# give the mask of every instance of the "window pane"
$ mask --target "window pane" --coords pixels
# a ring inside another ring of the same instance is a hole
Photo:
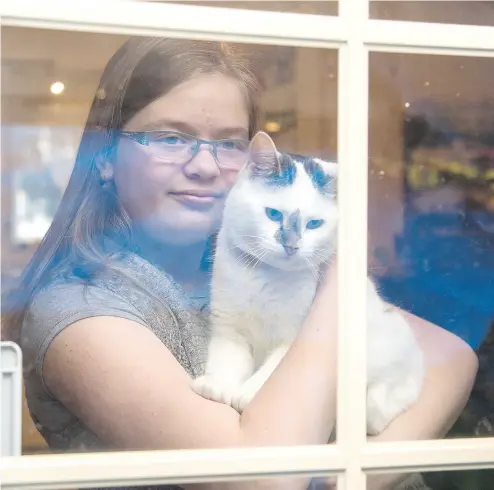
[[[273,1],[269,0],[251,1],[224,1],[220,0],[216,1],[186,1],[175,1],[172,3],[181,3],[208,6],[222,7],[255,10],[262,10],[280,12],[290,12],[308,14],[325,15],[338,16],[338,1],[333,0],[325,1]]]
[[[5,27],[2,32],[3,49],[2,68],[2,288],[9,298],[3,304],[7,317],[2,323],[2,334],[21,342],[25,364],[23,453],[91,450],[207,447],[233,445],[229,438],[238,431],[238,414],[230,407],[205,400],[190,389],[191,379],[202,374],[207,357],[211,262],[215,235],[220,223],[225,198],[246,158],[242,144],[256,133],[255,118],[280,151],[334,160],[336,153],[336,111],[337,51],[256,45],[233,46],[227,53],[214,44],[200,45],[185,41],[133,40],[120,36]],[[297,261],[308,282],[270,298],[262,312],[287,319],[297,332],[311,303],[319,267],[328,258],[314,241],[307,260],[299,257],[300,237],[305,231],[315,237],[324,222],[317,208],[297,218],[299,192],[286,206],[270,196],[278,187],[291,190],[294,162],[278,183],[276,156],[266,168],[256,160],[248,169],[260,198],[251,205],[250,191],[232,225],[247,223],[237,234],[242,240],[229,267],[255,271],[266,266],[271,246],[276,270],[283,266],[275,260]],[[333,404],[334,392],[327,389],[330,370],[316,368],[336,361],[317,354],[332,332],[310,334],[303,341],[314,355],[298,355],[303,381],[280,379],[276,401],[281,408],[264,420],[259,407],[254,410],[256,444],[317,443],[312,417],[305,423],[300,411],[314,410],[314,417],[321,417],[319,403]],[[335,180],[313,162],[300,170],[313,176],[306,180],[315,199],[332,199]],[[302,426],[292,432],[285,427],[264,439],[264,427],[281,425],[279,413],[286,413],[287,426],[300,419]],[[273,370],[285,333],[255,360],[261,365],[273,349]],[[20,276],[55,218],[55,224],[22,283]],[[240,286],[231,285],[232,276],[225,291],[235,291],[234,301],[252,285],[246,277]],[[277,214],[294,213],[289,234],[277,218]],[[259,111],[251,101],[256,78],[261,88]],[[240,64],[239,49],[252,63],[253,76]],[[198,430],[179,428],[181,421],[189,427],[197,416]],[[267,241],[248,249],[255,234]],[[125,42],[128,50],[112,56]],[[225,363],[225,372],[234,372],[231,363]],[[321,419],[323,433],[332,429]],[[289,267],[286,274],[299,278]],[[301,289],[306,296],[297,304]],[[236,354],[230,362],[245,359]],[[151,53],[138,64],[147,49]],[[302,405],[290,403],[296,397]]]
[[[481,470],[446,471],[436,472],[426,472],[400,475],[396,474],[375,474],[367,476],[367,489],[372,490],[382,488],[394,488],[397,490],[485,490],[491,489],[494,476],[494,470],[488,469]],[[389,487],[391,483],[395,484]]]
[[[494,469],[484,469],[482,470],[445,471],[439,472],[430,472],[422,473],[422,479],[431,490],[481,490],[488,489],[491,487],[494,480]]]
[[[494,120],[492,116],[494,104],[491,80],[494,75],[494,60],[485,58],[372,53],[370,59],[369,263],[382,296],[392,304],[419,317],[411,320],[416,337],[425,354],[425,365],[431,375],[424,387],[424,406],[437,407],[434,411],[439,417],[446,416],[448,404],[462,403],[457,387],[467,396],[473,373],[471,356],[456,340],[461,339],[481,356],[481,367],[468,405],[449,437],[479,436],[494,412],[494,399],[492,393],[493,339],[487,335],[494,319],[494,304],[492,300],[494,269]],[[414,439],[421,432],[418,426],[415,430],[404,430],[404,438]],[[411,426],[420,423],[418,410],[407,415]],[[447,335],[425,321],[438,325],[453,335]]]
[[[370,1],[370,18],[376,19],[440,23],[474,25],[494,26],[494,3],[486,1],[473,1],[468,0],[464,1]]]
[[[340,485],[337,481],[336,476],[299,477],[287,476],[276,476],[278,477],[264,478],[263,480],[251,479],[234,480],[227,483],[223,482],[210,482],[207,488],[213,490],[229,490],[233,488],[240,490],[250,490],[254,485],[258,485],[269,490],[271,488],[307,488],[307,490],[334,490],[343,489],[345,485]],[[155,485],[137,486],[127,486],[119,485],[119,489],[126,488],[140,490],[180,490],[182,484],[174,485],[165,485],[157,483]],[[199,484],[187,484],[187,488],[194,489],[203,487]],[[65,490],[74,490],[72,487]]]

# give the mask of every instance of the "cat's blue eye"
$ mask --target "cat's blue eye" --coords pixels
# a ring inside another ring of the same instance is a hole
[[[324,222],[324,220],[322,219],[315,219],[307,222],[306,227],[308,229],[316,229],[320,227]]]
[[[283,213],[273,208],[266,207],[265,211],[266,215],[270,220],[277,222],[282,222],[283,218]]]

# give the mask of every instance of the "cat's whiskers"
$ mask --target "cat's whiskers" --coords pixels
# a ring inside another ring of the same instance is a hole
[[[242,255],[246,254],[249,255],[257,255],[265,250],[270,251],[275,251],[278,249],[268,241],[259,237],[255,237],[255,241],[253,238],[250,243],[249,241],[245,240],[245,242],[250,249],[248,252],[242,252]],[[229,247],[227,251],[231,251],[236,249],[241,250],[236,244],[235,246]],[[259,243],[259,238],[261,239]]]
[[[313,250],[312,254],[321,264],[323,263],[327,265],[332,261],[335,254],[333,251],[329,257],[328,258],[327,252],[323,249],[317,249]]]
[[[245,265],[245,264],[252,256],[252,255],[246,252],[242,252],[242,254],[236,259],[235,264],[236,265],[240,264]]]
[[[252,260],[256,260],[258,255],[264,251],[266,248],[259,244],[256,244],[249,252],[243,251],[237,259],[236,258],[235,264],[241,264],[245,266],[245,267],[249,267]]]
[[[265,250],[263,254],[262,254],[258,257],[256,263],[251,267],[254,269],[260,265],[260,264],[266,256],[268,252],[268,251]]]
[[[312,256],[308,258],[312,265],[315,274],[315,278],[318,280],[322,279],[324,267],[322,267],[331,263],[335,254],[333,251],[329,257],[328,256],[327,251],[322,248],[317,248],[313,250]]]
[[[233,247],[233,248],[238,250],[241,252],[239,256],[235,258],[235,265],[243,262],[252,255],[248,252],[242,250],[237,247]]]
[[[267,256],[269,252],[276,251],[276,247],[266,240],[263,239],[260,244],[257,244],[257,247],[250,251],[249,255],[253,258],[244,265],[247,267],[251,267],[253,269],[259,266],[261,262],[263,262],[265,257]]]
[[[250,246],[255,245],[259,245],[259,237],[247,237],[248,238],[251,238],[251,240],[243,240]],[[234,245],[230,247],[229,246],[228,251],[229,251],[240,248],[237,246],[239,245]],[[245,237],[243,236],[240,237],[245,238],[247,238]]]
[[[250,255],[250,259],[246,265],[245,264],[246,268],[249,268],[258,261],[258,257],[255,255]]]
[[[305,259],[308,265],[310,270],[316,281],[320,279],[320,272],[319,274],[318,269],[315,265],[311,260],[310,257],[308,257]]]

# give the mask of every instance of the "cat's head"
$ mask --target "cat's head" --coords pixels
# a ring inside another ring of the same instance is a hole
[[[278,152],[271,138],[266,133],[258,132],[251,142],[248,161],[239,174],[237,182],[226,199],[222,234],[226,235],[228,246],[235,247],[269,265],[286,270],[295,270],[318,266],[329,260],[335,248],[337,220],[336,186],[337,182],[337,163],[326,162],[316,158],[304,157]]]

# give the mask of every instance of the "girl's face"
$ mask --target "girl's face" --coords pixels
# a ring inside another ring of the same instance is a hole
[[[186,157],[191,154],[183,150],[187,138],[168,133],[155,133],[151,145],[142,144],[129,137],[120,138],[116,153],[113,176],[118,195],[125,209],[137,227],[157,241],[173,244],[192,244],[206,239],[219,228],[225,198],[235,181],[238,170],[234,168],[220,168],[212,152],[212,146],[205,144],[190,160]],[[134,115],[123,130],[131,132],[158,131],[175,131],[205,140],[248,139],[249,116],[246,102],[238,82],[222,74],[202,74],[182,83]],[[218,150],[220,162],[227,161],[227,156],[232,149],[243,148],[242,144],[226,142],[222,144],[223,152]]]

